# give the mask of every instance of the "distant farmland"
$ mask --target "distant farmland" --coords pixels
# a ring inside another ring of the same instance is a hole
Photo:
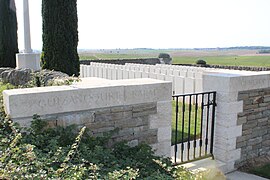
[[[158,57],[159,53],[166,53],[170,54],[173,59],[173,64],[195,64],[196,60],[201,59],[205,60],[209,64],[223,65],[244,66],[259,66],[270,67],[270,54],[258,54],[257,50],[248,50],[243,49],[237,50],[233,49],[233,50],[177,50],[170,50],[164,49],[166,50],[146,49],[129,49],[125,50],[119,49],[112,50],[87,50],[79,52],[80,60],[101,59],[124,59],[141,58]]]

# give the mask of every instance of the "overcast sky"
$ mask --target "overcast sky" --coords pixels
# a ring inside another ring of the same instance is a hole
[[[243,46],[270,46],[270,0],[77,0],[78,8],[79,43],[78,48],[85,49],[130,48],[191,48]],[[42,46],[42,29],[41,6],[41,0],[29,0],[31,30],[32,48],[41,50]],[[23,44],[23,33],[22,4],[23,0],[15,0],[17,9],[19,49],[24,49]]]

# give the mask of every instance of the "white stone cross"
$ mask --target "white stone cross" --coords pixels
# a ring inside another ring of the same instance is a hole
[[[23,16],[24,22],[23,20],[24,28],[24,51],[22,52],[27,53],[32,53],[31,44],[30,28],[29,11],[29,5],[28,0],[24,0],[23,3]]]
[[[34,53],[32,49],[31,48],[31,36],[30,29],[29,10],[29,5],[28,0],[23,0],[23,11],[24,37],[24,48],[23,53],[20,53],[16,54],[16,69],[29,68],[34,70],[35,71],[40,70],[40,53]]]

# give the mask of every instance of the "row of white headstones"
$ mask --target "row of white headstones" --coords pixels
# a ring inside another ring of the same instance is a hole
[[[159,64],[155,65],[138,64],[128,63],[124,65],[109,64],[103,63],[97,63],[91,62],[91,65],[80,65],[80,77],[96,77],[108,79],[113,80],[127,79],[142,78],[151,78],[155,79],[168,81],[172,82],[172,86],[173,94],[183,94],[198,93],[203,91],[203,85],[202,81],[203,73],[213,71],[218,71],[217,69],[213,69],[200,67],[180,66]]]

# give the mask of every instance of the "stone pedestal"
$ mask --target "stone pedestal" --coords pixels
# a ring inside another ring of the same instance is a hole
[[[38,53],[19,53],[17,54],[16,55],[16,65],[17,65],[16,69],[25,68],[29,68],[34,70],[35,71],[42,69],[40,67],[40,54]]]

